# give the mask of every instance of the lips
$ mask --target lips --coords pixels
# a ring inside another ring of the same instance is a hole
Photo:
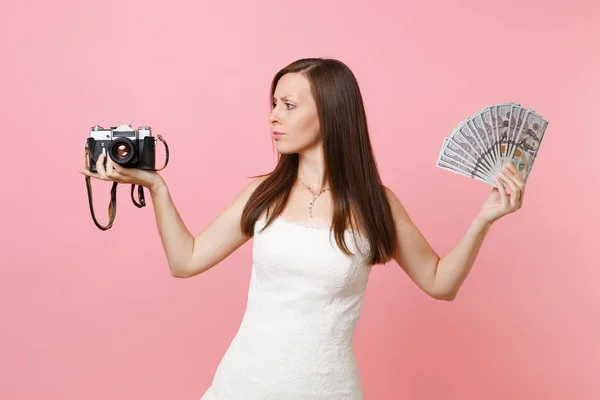
[[[273,131],[273,135],[275,136],[280,135],[284,135],[284,133],[276,131]]]

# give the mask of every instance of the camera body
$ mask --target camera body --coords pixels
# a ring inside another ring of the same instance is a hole
[[[137,130],[126,124],[122,124],[117,127],[113,127],[106,129],[98,125],[91,128],[90,135],[86,141],[86,147],[88,151],[88,156],[89,170],[93,172],[97,172],[96,163],[100,155],[105,151],[106,155],[104,167],[109,156],[115,163],[128,168],[136,168],[148,170],[155,170],[155,139],[151,133],[151,128],[147,126],[141,126]]]

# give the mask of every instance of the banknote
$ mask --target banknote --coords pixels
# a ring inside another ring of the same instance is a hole
[[[494,183],[492,177],[470,160],[468,158],[454,152],[448,147],[447,143],[449,139],[444,137],[444,142],[441,150],[438,156],[438,160],[437,164],[445,166],[471,178],[477,178],[493,185]]]
[[[510,160],[510,154],[514,146],[516,139],[517,135],[523,124],[525,117],[529,110],[525,108],[520,107],[517,109],[513,109],[513,113],[515,121],[515,125],[512,127],[507,144],[507,159]]]
[[[504,166],[511,162],[516,168],[526,183],[535,160],[548,124],[546,120],[532,109],[524,107],[519,103],[507,102],[488,106],[459,122],[450,135],[444,139],[436,163],[438,167],[447,170],[496,186],[495,177],[502,172]]]
[[[468,153],[464,151],[462,147],[459,147],[453,139],[447,138],[442,154],[446,156],[446,157],[450,157],[458,161],[467,166],[475,172],[477,172],[479,176],[483,178],[487,178],[492,182],[494,176],[493,171],[489,171],[481,162],[478,162],[468,155]]]
[[[495,147],[495,136],[492,130],[492,124],[489,107],[486,107],[485,109],[475,114],[472,120],[473,123],[478,135],[485,140],[486,152],[489,153],[489,157],[494,167],[494,173],[497,174],[501,172],[499,168],[501,164]]]
[[[494,151],[496,155],[498,163],[502,163],[500,143],[500,138],[498,130],[498,106],[496,105],[489,106],[492,129],[494,140],[493,147],[494,145]]]
[[[467,145],[470,150],[468,154],[475,158],[476,162],[481,164],[483,169],[486,169],[492,176],[494,170],[492,162],[488,158],[486,154],[485,147],[481,144],[476,136],[472,131],[468,124],[469,120],[468,119],[464,121],[461,121],[451,137],[452,139],[462,147],[466,149]]]
[[[501,164],[504,165],[509,133],[511,126],[512,119],[511,117],[512,113],[513,103],[504,103],[497,106],[498,113],[497,116],[498,120],[497,121],[499,141],[500,154],[501,160]]]
[[[494,161],[490,154],[489,147],[486,143],[485,132],[476,128],[475,120],[478,114],[476,114],[467,118],[465,121],[466,128],[463,132],[470,134],[475,140],[478,145],[480,152],[480,156],[485,160],[487,164],[493,171],[495,162]]]
[[[470,144],[465,140],[459,132],[448,138],[446,145],[453,153],[458,155],[462,158],[468,161],[473,164],[475,169],[479,170],[483,174],[489,177],[494,177],[493,171],[488,168],[478,157],[477,153],[473,150]]]
[[[449,138],[444,138],[444,143],[438,157],[436,164],[437,167],[457,173],[467,177],[475,179],[495,187],[497,185],[486,175],[481,174],[481,172],[473,168],[473,166],[448,150],[446,145]]]
[[[514,144],[511,148],[507,156],[509,161],[514,165],[523,178],[524,182],[527,182],[532,167],[535,160],[547,127],[548,123],[543,117],[528,109],[524,118],[521,126],[514,140]]]

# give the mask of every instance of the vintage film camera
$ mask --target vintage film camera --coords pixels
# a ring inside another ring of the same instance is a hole
[[[149,126],[141,126],[137,129],[133,129],[130,124],[122,124],[118,126],[106,129],[98,125],[93,126],[90,131],[90,135],[87,139],[85,147],[86,155],[86,168],[92,172],[97,172],[96,163],[101,154],[106,153],[104,168],[107,160],[109,156],[113,162],[127,168],[135,168],[149,170],[160,171],[167,166],[169,158],[169,149],[167,143],[161,135],[154,137]],[[111,201],[109,205],[109,223],[105,227],[98,223],[93,208],[93,198],[90,177],[86,176],[86,184],[91,215],[96,226],[103,231],[111,228],[116,214],[116,190],[118,182],[114,182],[111,191]],[[157,140],[163,141],[166,152],[165,164],[157,170],[155,166],[155,148]],[[135,185],[131,185],[131,197],[134,204],[139,208],[145,207],[143,187],[138,187],[139,202],[134,197]]]
[[[116,163],[125,167],[151,170],[155,170],[155,137],[152,136],[150,127],[142,126],[136,130],[132,129],[130,125],[122,124],[117,127],[113,127],[106,129],[98,125],[91,128],[90,135],[87,140],[86,145],[89,150],[90,161],[89,159],[90,172],[96,172],[96,161],[103,152]]]

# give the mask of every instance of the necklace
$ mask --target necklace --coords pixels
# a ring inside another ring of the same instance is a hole
[[[329,190],[331,188],[325,188],[320,191],[321,192],[315,193],[309,185],[307,185],[299,176],[298,178],[303,185],[310,191],[313,196],[312,200],[309,204],[309,214],[311,218],[313,218],[312,209],[313,206],[316,199],[323,193]]]

